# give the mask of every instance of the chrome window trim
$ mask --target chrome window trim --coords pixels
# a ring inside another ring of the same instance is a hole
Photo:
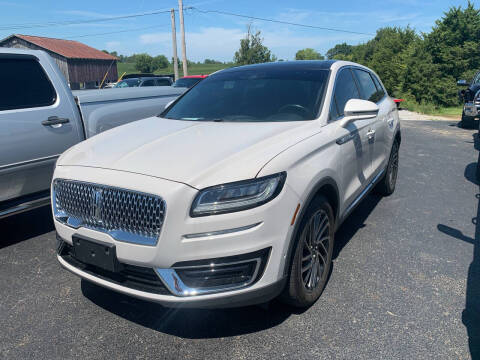
[[[84,228],[90,229],[104,233],[110,236],[115,240],[122,242],[133,243],[133,244],[149,246],[156,246],[163,226],[166,214],[166,203],[164,199],[159,196],[128,189],[105,185],[87,182],[64,179],[56,179],[52,184],[51,195],[52,193],[52,206],[55,220],[56,220],[65,225],[75,229]],[[120,229],[107,230],[99,226],[92,226],[83,222],[82,219],[72,216],[58,209],[56,201],[55,181],[66,181],[79,183],[104,188],[115,189],[152,197],[159,199],[163,205],[163,216],[160,228],[157,236],[147,236],[139,234],[135,234],[131,232]]]

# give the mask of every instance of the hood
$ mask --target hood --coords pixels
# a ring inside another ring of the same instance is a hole
[[[312,126],[319,131],[320,127],[317,122],[309,121],[287,122],[215,122],[183,121],[152,117],[115,128],[93,137],[67,150],[57,161],[58,166],[77,166],[96,167],[138,173],[184,183],[199,189],[218,184],[254,178],[265,164],[279,153],[312,134]]]

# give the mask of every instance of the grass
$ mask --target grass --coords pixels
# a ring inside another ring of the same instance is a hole
[[[188,67],[188,74],[191,75],[210,74],[218,70],[233,66],[232,64],[194,64]],[[135,63],[117,63],[118,76],[121,76],[125,71],[127,75],[128,74],[133,73],[138,73],[138,70],[135,69]],[[169,64],[169,67],[162,69],[157,70],[153,73],[158,74],[173,74],[173,66]],[[179,66],[179,75],[183,77],[183,70],[181,66]]]
[[[460,106],[452,107],[440,108],[435,111],[432,115],[451,116],[453,117],[454,116],[456,117],[461,116],[463,109],[463,105],[458,105]]]
[[[450,117],[456,119],[461,117],[462,112],[463,108],[463,105],[460,105],[452,107],[439,107],[432,104],[424,103],[419,104],[413,101],[407,100],[401,104],[401,108],[416,112],[423,114],[434,116]]]

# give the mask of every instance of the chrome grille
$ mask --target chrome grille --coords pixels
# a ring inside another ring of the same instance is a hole
[[[105,232],[118,240],[150,245],[155,245],[161,230],[165,213],[165,203],[161,197],[114,187],[70,180],[57,179],[54,183],[53,190],[54,211],[56,219],[76,228],[82,226]]]

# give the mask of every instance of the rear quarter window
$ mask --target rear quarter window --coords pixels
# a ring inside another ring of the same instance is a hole
[[[373,74],[371,74],[372,77],[376,86],[378,94],[379,100],[383,98],[386,94],[386,93],[378,78]]]
[[[19,109],[49,106],[55,103],[56,99],[56,93],[52,84],[38,61],[34,59],[4,58],[6,59],[0,59],[0,78],[2,82],[0,90],[0,111],[5,110]]]

